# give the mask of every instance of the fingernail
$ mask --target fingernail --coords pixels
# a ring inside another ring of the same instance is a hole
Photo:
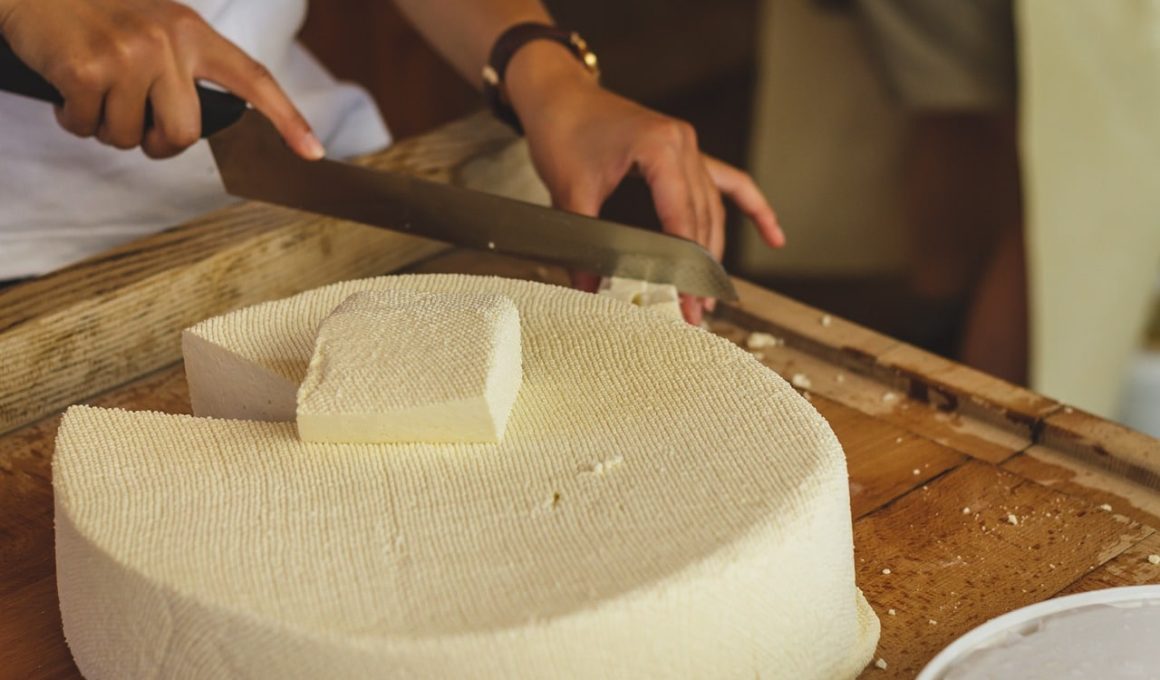
[[[706,310],[712,313],[715,309],[717,305],[717,300],[714,298],[707,298],[705,306]]]
[[[317,137],[312,132],[307,134],[304,140],[304,144],[306,156],[309,160],[317,160],[322,159],[325,155],[325,148]]]

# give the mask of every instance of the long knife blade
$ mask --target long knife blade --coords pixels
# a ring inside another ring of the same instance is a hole
[[[290,151],[267,119],[250,109],[238,121],[208,138],[227,191],[234,195],[344,219],[473,248],[543,260],[606,276],[617,276],[672,284],[683,292],[726,300],[738,299],[727,273],[700,244],[660,233],[583,216],[489,194],[424,180],[410,175],[369,169],[331,160],[305,161]]]
[[[684,292],[727,300],[738,299],[728,275],[709,253],[692,241],[423,180],[405,174],[375,171],[329,160],[310,162],[301,159],[287,149],[271,124],[234,95],[197,86],[203,134],[209,141],[227,190],[232,194],[468,246],[549,261],[607,276],[619,276],[672,284]],[[62,105],[64,100],[59,91],[21,61],[0,36],[0,89]],[[152,125],[152,112],[146,105],[145,127]]]

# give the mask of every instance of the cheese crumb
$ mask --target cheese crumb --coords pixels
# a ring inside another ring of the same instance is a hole
[[[1150,564],[1156,565],[1160,565],[1160,554],[1150,554],[1147,559]]]
[[[933,625],[931,626],[937,625],[937,621],[933,619],[929,619],[928,621],[929,625]]]
[[[876,660],[874,664],[876,668],[884,670],[888,668],[888,663],[881,657]]]
[[[599,295],[616,299],[628,304],[640,307],[673,319],[684,319],[681,311],[679,295],[675,287],[669,284],[661,284],[635,279],[616,277],[605,277],[601,282],[598,291]],[[708,324],[702,319],[702,328],[708,330]]]
[[[820,323],[823,327],[827,327],[831,326],[833,321],[832,317],[828,314],[823,314],[820,319]]]
[[[533,511],[533,515],[554,512],[559,506],[563,497],[559,491],[554,491],[551,495],[544,499]]]
[[[884,403],[893,403],[899,400],[899,396],[896,392],[888,391],[883,394],[881,398]]]
[[[754,332],[749,334],[746,340],[746,347],[751,350],[782,346],[785,344],[783,339],[764,332]]]
[[[808,389],[812,387],[812,382],[809,377],[802,373],[794,373],[791,378],[791,383],[796,387],[803,389]]]
[[[887,612],[889,616],[894,616],[896,615],[896,611],[894,608],[890,608]]]
[[[621,454],[607,460],[594,463],[587,471],[590,475],[601,476],[624,463],[624,458]]]
[[[890,568],[884,568],[881,573],[885,575],[889,575],[892,573]]]
[[[1100,509],[1107,512],[1111,512],[1113,509],[1111,505],[1106,503],[1099,505]]]
[[[493,241],[489,241],[487,245],[488,249],[491,250],[495,250],[496,246],[495,242]]]
[[[968,505],[968,507],[964,507],[962,510],[962,514],[966,515],[971,513],[971,509]]]
[[[916,476],[917,476],[921,474],[921,470],[917,468],[916,468],[912,470],[912,474]]]
[[[1007,514],[1007,522],[1012,525],[1018,525],[1018,518],[1013,514]]]

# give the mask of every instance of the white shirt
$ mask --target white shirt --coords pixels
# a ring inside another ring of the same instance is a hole
[[[51,105],[0,92],[0,280],[43,274],[119,244],[178,224],[234,201],[224,193],[207,143],[202,141],[171,160],[150,161],[140,150],[122,151],[70,135],[56,124]],[[272,72],[327,148],[328,157],[346,157],[385,148],[391,139],[371,98],[362,89],[336,82],[295,39],[305,17],[307,0],[185,0],[213,26]]]

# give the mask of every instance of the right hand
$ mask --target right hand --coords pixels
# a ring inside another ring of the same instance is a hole
[[[323,157],[324,150],[305,120],[267,70],[218,33],[187,6],[169,0],[0,0],[0,31],[15,53],[61,92],[66,104],[56,110],[59,125],[80,137],[92,137],[122,150],[140,146],[150,158],[172,157],[198,141],[201,133],[200,110],[195,88],[196,78],[218,84],[246,101],[272,121],[289,146],[302,157],[313,160]],[[144,125],[146,101],[153,106],[153,126],[147,130]]]

